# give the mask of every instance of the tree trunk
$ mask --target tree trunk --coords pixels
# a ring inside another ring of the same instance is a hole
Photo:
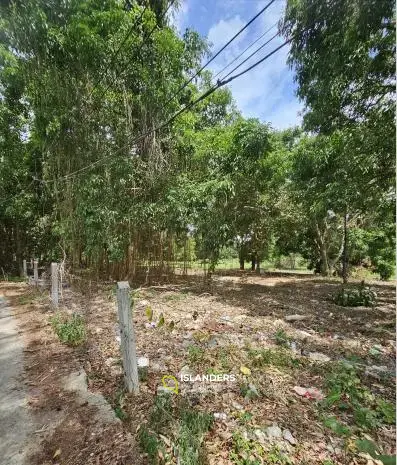
[[[342,267],[343,265],[342,272],[343,282],[345,285],[348,281],[348,225],[347,227],[348,215],[346,210],[344,217],[344,235],[343,242],[344,240],[343,247],[343,258]]]
[[[254,255],[252,255],[251,258],[251,271],[255,271],[255,268],[256,260]]]

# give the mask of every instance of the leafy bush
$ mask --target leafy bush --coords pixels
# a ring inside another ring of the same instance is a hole
[[[391,424],[395,424],[395,409],[392,404],[380,398],[376,398],[367,387],[362,384],[355,369],[349,365],[339,363],[335,369],[331,371],[326,380],[326,386],[329,391],[324,401],[325,408],[332,408],[344,412],[351,413],[357,426],[366,429],[376,429],[381,423]],[[342,430],[338,427],[338,423],[334,417],[328,417],[324,425],[337,432],[335,428],[339,430],[338,432],[342,434]],[[347,431],[343,430],[343,434],[347,434]]]
[[[86,337],[86,332],[83,318],[79,315],[75,313],[70,316],[60,313],[56,313],[50,320],[52,326],[60,341],[68,345],[75,346],[81,344],[85,341]]]
[[[350,288],[341,288],[332,298],[333,302],[340,306],[349,307],[363,306],[370,307],[375,305],[377,296],[375,292],[371,290],[368,286],[362,284],[358,287]]]
[[[383,260],[378,260],[375,266],[374,271],[380,275],[381,280],[388,280],[393,276],[394,270],[394,264]]]

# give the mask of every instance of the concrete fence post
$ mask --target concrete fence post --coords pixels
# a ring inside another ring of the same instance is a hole
[[[33,276],[34,284],[37,288],[38,284],[38,261],[36,258],[33,262]]]
[[[132,318],[130,292],[130,287],[128,282],[117,282],[117,299],[118,313],[120,332],[120,341],[125,382],[128,392],[132,392],[136,395],[139,391],[139,383],[136,350],[136,342]]]
[[[23,277],[26,279],[28,275],[27,274],[27,260],[25,259],[23,259]]]
[[[58,307],[59,299],[59,295],[58,274],[58,264],[53,262],[52,264],[51,262],[51,298],[53,307],[57,308]]]

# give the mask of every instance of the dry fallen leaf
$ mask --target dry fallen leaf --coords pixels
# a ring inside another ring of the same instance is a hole
[[[241,373],[247,376],[251,375],[251,371],[248,367],[242,366],[240,368]]]

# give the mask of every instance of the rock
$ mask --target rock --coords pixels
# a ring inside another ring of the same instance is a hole
[[[70,373],[63,381],[63,386],[65,390],[75,392],[77,395],[82,405],[86,403],[96,407],[95,412],[96,419],[104,423],[120,423],[120,419],[115,416],[115,413],[111,406],[101,394],[88,391],[87,378],[86,372],[82,369],[79,371]]]
[[[307,315],[294,314],[292,315],[287,315],[284,317],[285,321],[290,322],[301,321],[309,319]]]
[[[232,407],[237,410],[242,410],[245,408],[240,404],[238,403],[233,401],[232,403]]]
[[[255,429],[254,432],[254,434],[258,441],[263,444],[266,443],[267,437],[265,433],[261,430],[259,429]]]
[[[208,340],[207,345],[210,348],[216,347],[218,344],[218,343],[217,339],[213,336],[210,336],[212,337]]]
[[[193,339],[193,334],[192,332],[188,332],[190,333],[185,333],[187,334],[183,335],[183,339],[189,339],[189,340]]]
[[[224,421],[228,418],[227,417],[226,413],[221,413],[217,412],[213,414],[215,419],[217,420]]]
[[[297,347],[297,343],[294,341],[288,341],[287,343],[290,348],[292,352],[297,353],[299,352]]]
[[[283,436],[284,440],[288,441],[291,445],[296,445],[296,439],[295,439],[290,431],[291,430],[285,429],[283,432]]]
[[[383,377],[388,375],[389,373],[387,366],[378,366],[374,365],[366,368],[365,373],[368,376],[373,377],[377,379],[381,379]]]
[[[138,373],[140,381],[146,381],[148,377],[149,359],[146,357],[139,357],[137,360]]]
[[[152,363],[151,366],[151,370],[155,372],[159,372],[163,370],[163,367],[158,363]]]
[[[309,353],[309,358],[312,360],[320,362],[328,362],[332,359],[330,357],[324,354],[317,352],[313,352]]]
[[[265,431],[266,436],[271,440],[277,439],[281,439],[282,437],[282,432],[281,428],[277,425],[273,425],[271,426],[266,428]]]
[[[149,367],[149,359],[146,357],[138,357],[137,362],[138,368],[145,368]]]
[[[182,367],[179,373],[179,377],[183,376],[184,375],[194,376],[194,371],[187,365],[186,365]]]
[[[245,398],[246,400],[258,398],[259,397],[259,393],[257,389],[254,385],[250,383],[248,387],[247,394],[246,392]]]

